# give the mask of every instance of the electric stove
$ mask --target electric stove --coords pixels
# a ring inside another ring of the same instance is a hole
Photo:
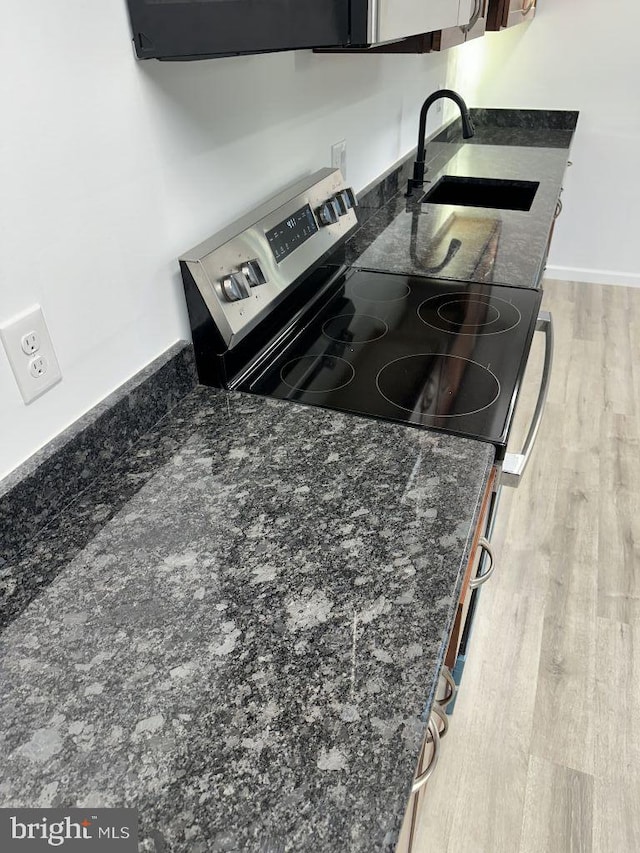
[[[436,429],[491,442],[497,447],[497,460],[503,458],[541,300],[540,291],[493,284],[384,273],[340,265],[337,252],[357,226],[356,199],[339,172],[326,169],[301,181],[180,258],[200,380],[207,384],[404,424],[416,428]],[[490,255],[490,239],[483,257]]]

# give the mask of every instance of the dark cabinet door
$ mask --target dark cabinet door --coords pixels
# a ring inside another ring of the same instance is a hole
[[[535,14],[535,8],[536,4],[535,0],[511,0],[508,6],[506,21],[504,26],[509,27],[517,25],[524,22],[532,20]]]
[[[349,0],[127,0],[136,52],[139,58],[187,59],[346,44],[349,37]]]
[[[510,27],[531,20],[535,14],[535,0],[488,0],[487,25],[487,30],[495,31],[506,27]]]

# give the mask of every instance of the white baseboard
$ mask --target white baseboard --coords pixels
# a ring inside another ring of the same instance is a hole
[[[544,277],[558,280],[602,284],[620,285],[632,287],[640,287],[640,274],[626,273],[603,270],[596,270],[584,268],[574,268],[550,265],[545,270]]]

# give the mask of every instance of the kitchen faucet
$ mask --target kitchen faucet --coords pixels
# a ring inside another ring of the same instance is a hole
[[[425,139],[427,114],[430,107],[436,100],[446,97],[454,101],[460,110],[462,123],[462,135],[464,139],[471,138],[474,134],[474,127],[466,104],[460,95],[449,89],[440,89],[431,94],[424,102],[420,114],[417,151],[413,169],[413,176],[408,181],[406,196],[411,196],[414,188],[422,187],[424,183],[425,165]]]

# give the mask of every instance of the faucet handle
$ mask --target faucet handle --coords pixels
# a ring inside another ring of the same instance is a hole
[[[413,176],[408,179],[406,197],[411,197],[414,189],[422,188],[424,184],[424,177],[426,169],[424,160],[415,160],[413,166]]]

